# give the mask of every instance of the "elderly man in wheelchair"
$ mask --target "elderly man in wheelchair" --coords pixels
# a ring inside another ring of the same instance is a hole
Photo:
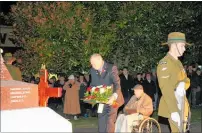
[[[124,114],[120,114],[117,119],[116,121],[115,128],[115,132],[151,132],[152,129],[150,128],[154,128],[151,126],[153,126],[151,122],[152,122],[158,126],[157,128],[160,128],[158,122],[152,118],[148,117],[152,114],[153,110],[153,105],[152,100],[148,95],[144,93],[142,85],[137,85],[132,89],[134,90],[134,94],[131,98],[130,100],[124,108]],[[149,126],[148,124],[149,122]]]

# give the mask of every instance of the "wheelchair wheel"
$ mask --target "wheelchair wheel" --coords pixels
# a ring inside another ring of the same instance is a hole
[[[150,118],[146,118],[148,119],[143,120],[140,125],[138,131],[139,129],[139,133],[161,133],[161,129],[159,124],[158,121],[154,120],[156,119]]]

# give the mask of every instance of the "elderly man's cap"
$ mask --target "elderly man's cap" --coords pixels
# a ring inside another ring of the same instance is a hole
[[[186,38],[184,33],[178,32],[172,32],[168,34],[168,38],[167,42],[160,44],[163,45],[167,45],[172,43],[176,43],[180,42],[185,43],[185,44],[190,46],[191,44],[186,42]]]
[[[12,53],[5,53],[4,57],[5,61],[11,60],[14,61],[17,59],[14,57],[13,57]]]
[[[70,81],[71,79],[74,80],[75,79],[74,75],[70,75],[68,78]]]
[[[139,84],[135,85],[132,89],[132,90],[139,89],[143,90],[143,86]]]

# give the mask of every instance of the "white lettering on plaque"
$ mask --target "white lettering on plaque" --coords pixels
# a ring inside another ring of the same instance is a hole
[[[29,95],[31,92],[30,93],[31,88],[10,88],[10,97],[11,101],[9,102],[14,103],[24,102],[24,98],[26,98],[28,93]]]

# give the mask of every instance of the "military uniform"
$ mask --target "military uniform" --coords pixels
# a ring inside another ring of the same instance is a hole
[[[171,120],[171,113],[176,112],[181,113],[177,105],[177,101],[174,92],[179,82],[185,82],[185,89],[188,89],[190,85],[190,81],[187,77],[186,73],[181,62],[173,57],[168,53],[163,59],[161,59],[158,65],[157,70],[157,75],[159,83],[159,86],[161,90],[162,94],[162,96],[160,100],[158,115],[163,117],[168,118],[171,128],[172,132],[179,132],[179,127],[178,129],[177,123]],[[189,108],[188,102],[185,102],[184,119],[185,120],[187,120]],[[187,99],[184,100],[187,101]],[[185,124],[184,127],[185,129]]]
[[[12,55],[11,53],[5,53],[4,60],[5,58],[5,65],[10,73],[12,78],[13,78],[13,80],[23,81],[22,80],[22,76],[21,72],[19,68],[13,65],[12,66],[12,62],[16,60]]]
[[[14,79],[12,80],[22,81],[22,76],[21,72],[19,68],[14,66],[10,64],[5,64],[5,65],[10,73],[12,78]]]

